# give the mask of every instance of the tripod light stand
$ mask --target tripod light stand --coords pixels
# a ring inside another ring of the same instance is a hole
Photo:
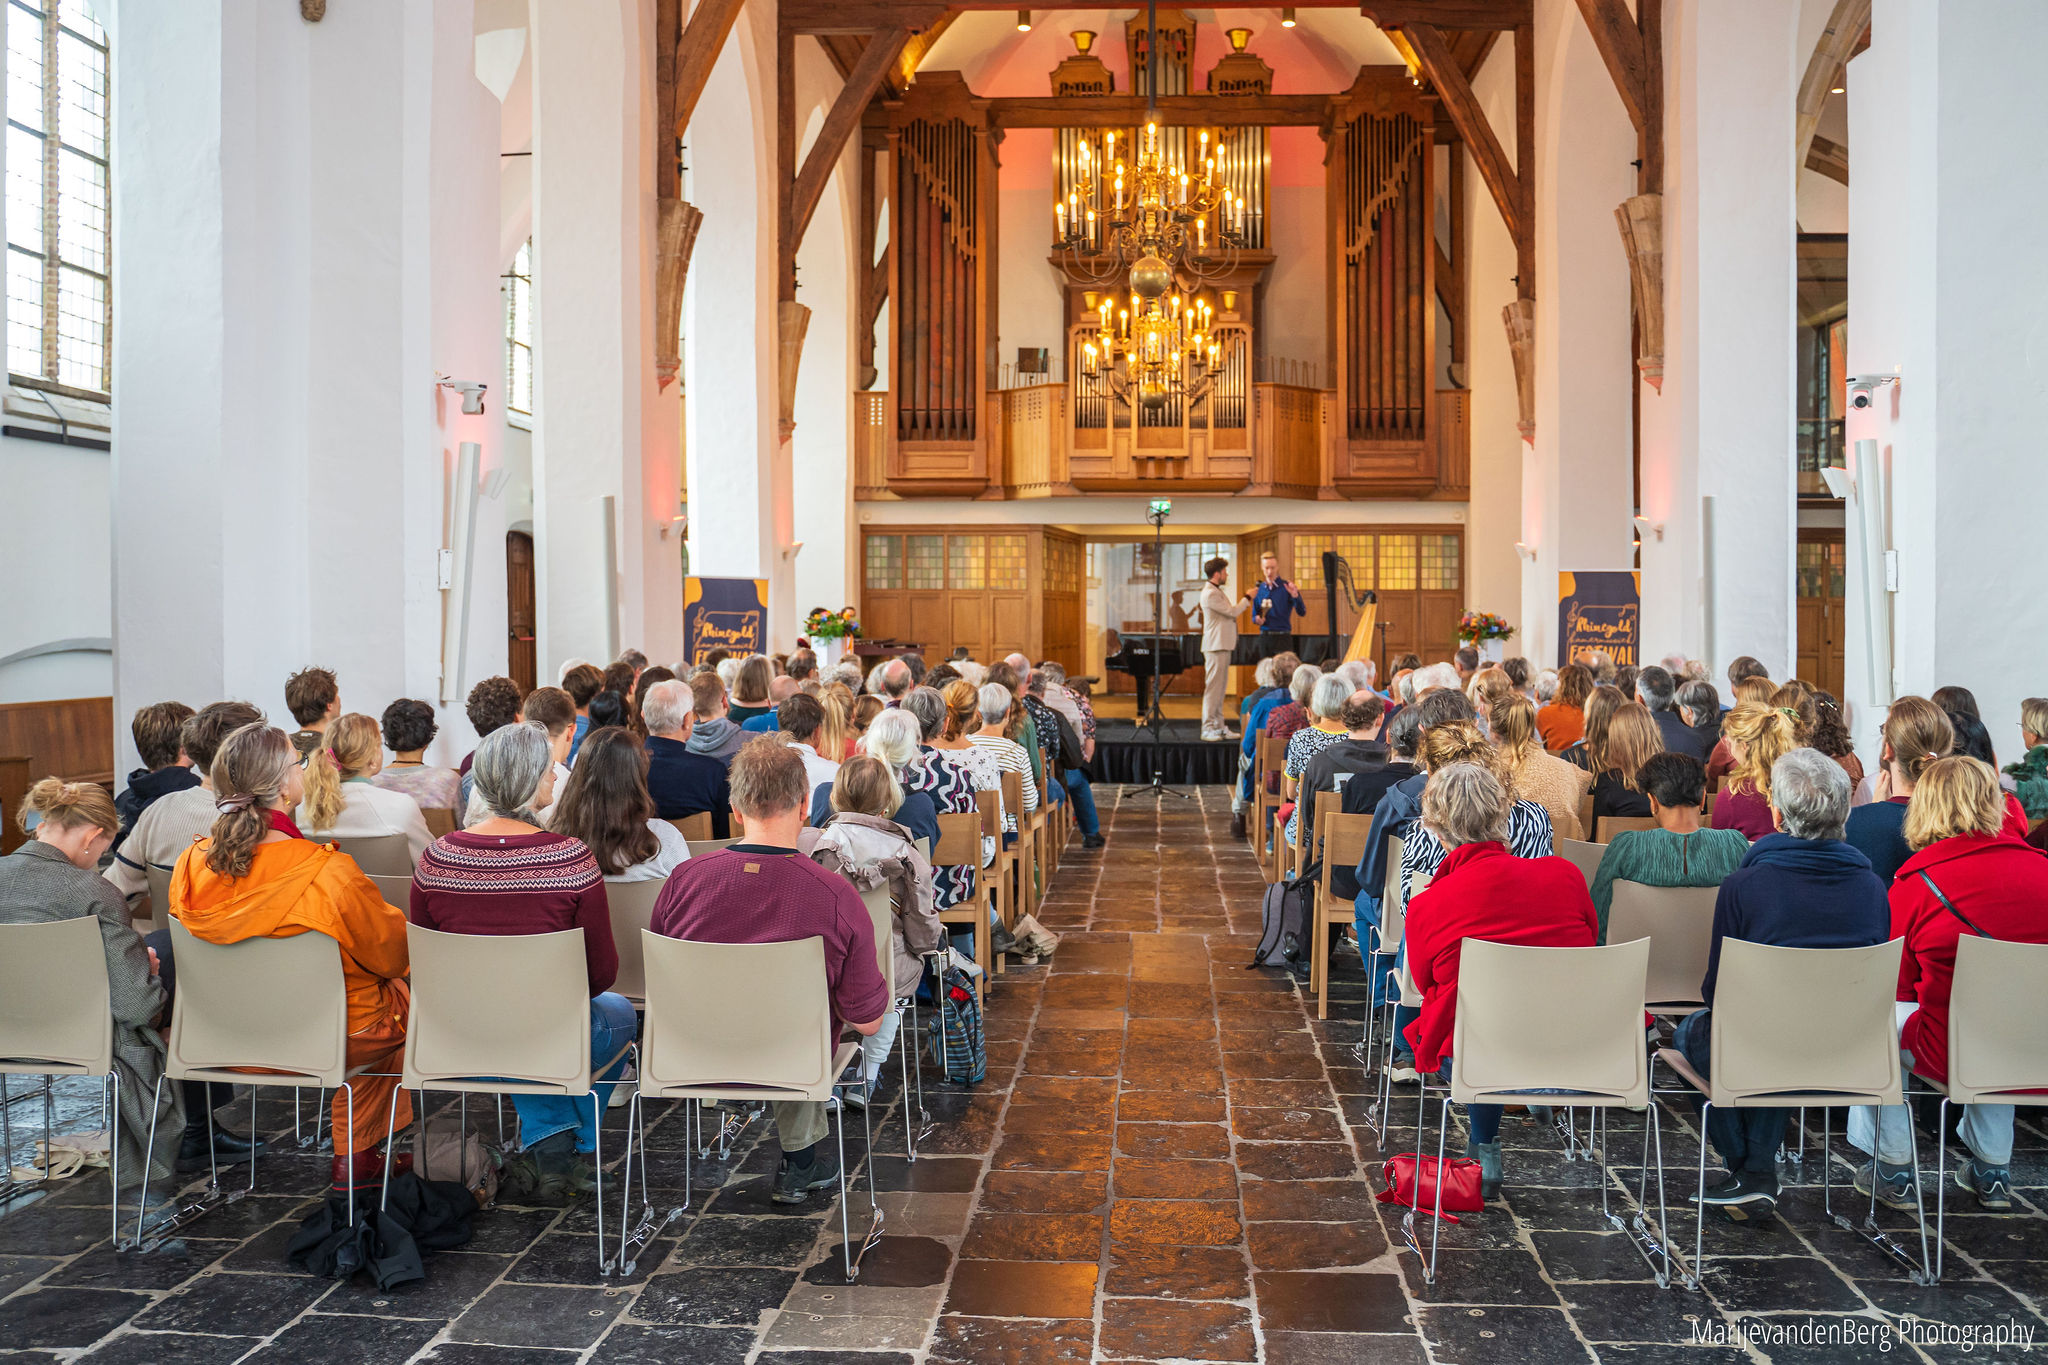
[[[1121,795],[1173,796],[1187,800],[1187,794],[1164,784],[1161,760],[1166,719],[1160,704],[1162,687],[1161,656],[1164,649],[1163,634],[1163,608],[1165,592],[1165,578],[1163,554],[1163,525],[1170,515],[1171,503],[1166,499],[1152,499],[1146,516],[1155,529],[1155,627],[1152,639],[1151,688],[1145,714],[1136,723],[1146,728],[1150,736],[1151,778],[1149,785],[1125,788]]]

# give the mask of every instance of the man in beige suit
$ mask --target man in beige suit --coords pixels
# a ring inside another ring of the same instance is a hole
[[[1224,705],[1230,661],[1237,639],[1237,616],[1244,599],[1233,601],[1223,586],[1228,576],[1229,562],[1218,556],[1206,562],[1204,568],[1207,581],[1200,598],[1203,627],[1203,645],[1205,672],[1202,737],[1205,741],[1237,739],[1238,733],[1226,727]]]

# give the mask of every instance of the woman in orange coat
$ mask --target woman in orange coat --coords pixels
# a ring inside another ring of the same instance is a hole
[[[378,1149],[400,1064],[409,1006],[406,920],[346,854],[304,839],[290,817],[303,792],[300,760],[284,731],[255,723],[232,732],[220,747],[209,774],[219,813],[209,838],[198,841],[179,858],[170,889],[171,911],[196,938],[218,945],[318,931],[334,938],[340,946],[348,1004],[347,1066],[392,1074],[355,1079],[352,1132],[343,1092],[335,1093],[332,1111],[335,1185],[366,1184],[381,1178],[384,1157]],[[401,1129],[411,1120],[410,1096],[399,1091],[396,1123]]]

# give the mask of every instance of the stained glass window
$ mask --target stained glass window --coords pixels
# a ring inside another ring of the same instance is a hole
[[[505,280],[508,400],[505,405],[509,411],[530,417],[532,412],[533,358],[532,337],[532,242],[530,237],[521,247]]]
[[[903,537],[894,535],[870,535],[866,538],[865,553],[865,586],[871,590],[900,590],[904,584],[904,560]]]

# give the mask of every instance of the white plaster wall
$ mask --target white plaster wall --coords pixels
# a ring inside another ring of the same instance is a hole
[[[792,556],[792,582],[797,619],[815,606],[841,607],[852,601],[851,522],[852,338],[859,236],[856,222],[860,132],[851,133],[798,251],[798,299],[812,310],[798,379],[791,444],[793,536],[802,548]],[[842,81],[815,43],[800,42],[797,49],[798,102],[803,133],[798,156],[806,158]]]
[[[0,657],[63,640],[106,640],[112,633],[111,545],[109,517],[111,459],[108,452],[0,436],[0,555],[8,580],[19,587],[0,616]],[[0,666],[0,703],[106,695],[112,690],[112,659],[110,653],[81,650],[35,657]]]
[[[1469,608],[1498,612],[1524,633],[1532,616],[1525,608],[1524,562],[1513,547],[1522,536],[1524,446],[1518,429],[1519,403],[1502,310],[1516,298],[1514,241],[1468,150],[1464,154],[1468,332],[1466,356],[1471,446],[1467,592]],[[1506,134],[1505,151],[1514,158],[1514,64],[1511,36],[1503,36],[1472,83],[1491,127]],[[1535,657],[1525,635],[1517,636],[1516,651]]]

